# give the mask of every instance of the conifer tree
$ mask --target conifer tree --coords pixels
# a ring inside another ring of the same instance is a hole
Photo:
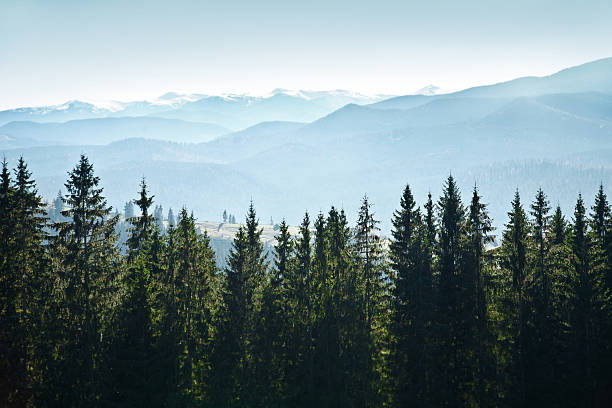
[[[294,244],[294,257],[290,261],[285,281],[286,287],[285,291],[288,309],[286,364],[287,396],[287,403],[293,406],[309,407],[313,405],[314,391],[313,320],[315,316],[313,307],[314,299],[317,295],[313,289],[315,283],[313,279],[310,222],[309,214],[306,213],[300,226],[299,234]]]
[[[212,405],[217,406],[225,406],[235,404],[250,404],[252,400],[260,397],[252,393],[256,379],[251,377],[253,370],[252,352],[251,348],[256,318],[256,309],[255,294],[258,284],[265,275],[266,265],[261,240],[262,228],[260,230],[253,203],[251,203],[246,220],[246,225],[240,227],[234,239],[232,248],[228,257],[222,296],[222,306],[218,317],[212,363],[217,375],[212,382]]]
[[[517,189],[512,204],[512,209],[508,214],[509,220],[504,233],[502,245],[504,256],[504,266],[511,274],[512,289],[514,309],[507,318],[513,323],[515,336],[514,353],[516,362],[515,373],[516,371],[517,405],[525,404],[526,392],[527,342],[527,308],[525,295],[527,271],[527,242],[528,226],[526,216],[520,201],[520,196]],[[513,321],[516,315],[518,321]]]
[[[198,235],[193,214],[189,215],[184,207],[180,212],[177,227],[171,230],[173,239],[169,250],[175,254],[175,260],[170,271],[172,278],[174,310],[176,314],[175,330],[177,334],[175,340],[178,353],[178,359],[174,377],[177,386],[176,403],[187,405],[193,404],[204,399],[203,389],[194,385],[203,384],[208,374],[206,366],[210,363],[204,358],[210,354],[209,333],[211,329],[212,293],[216,271],[215,259],[207,234]]]
[[[2,163],[2,172],[0,182],[0,324],[2,328],[0,332],[0,387],[1,397],[0,402],[8,407],[18,390],[23,387],[23,376],[15,374],[20,373],[21,359],[21,354],[15,344],[19,327],[18,313],[16,304],[18,291],[17,280],[17,272],[13,265],[13,250],[15,238],[14,221],[14,206],[13,202],[14,188],[11,181],[11,175],[5,158]]]
[[[61,212],[63,211],[63,196],[61,190],[60,191],[59,189],[58,194],[54,200],[53,201],[53,212],[49,214],[50,218],[50,221],[55,222],[62,221],[62,216]]]
[[[153,215],[155,219],[155,221],[159,230],[163,232],[165,230],[163,222],[163,207],[160,205],[156,205]]]
[[[155,394],[149,386],[154,366],[154,352],[152,304],[153,288],[149,256],[147,246],[151,244],[152,235],[156,229],[153,216],[148,213],[153,201],[153,196],[149,196],[144,176],[141,182],[140,198],[133,200],[140,210],[140,216],[128,219],[131,226],[127,242],[128,250],[128,262],[123,278],[122,286],[125,292],[115,321],[109,329],[113,340],[107,352],[110,382],[112,382],[110,400],[120,404],[136,406],[149,406],[152,402]]]
[[[152,233],[154,226],[154,217],[149,213],[149,209],[152,205],[154,196],[149,196],[145,179],[143,176],[141,183],[140,198],[133,200],[140,210],[140,216],[130,218],[129,221],[131,225],[130,231],[130,236],[127,241],[127,244],[130,251],[129,256],[130,260],[134,258],[149,239]]]
[[[492,398],[487,394],[488,383],[493,380],[492,357],[490,352],[494,342],[490,332],[487,295],[486,297],[485,254],[487,248],[493,241],[494,237],[491,235],[493,231],[492,222],[488,215],[486,204],[482,203],[477,188],[474,187],[467,223],[468,240],[464,275],[473,281],[470,285],[464,285],[464,289],[471,289],[473,293],[466,292],[462,295],[466,298],[464,305],[472,308],[474,318],[469,320],[469,332],[473,334],[473,349],[476,354],[477,364],[472,368],[476,383],[476,400],[479,407],[492,405]]]
[[[551,347],[555,326],[552,306],[552,277],[550,271],[550,243],[549,238],[550,228],[549,203],[543,191],[539,189],[531,206],[531,237],[535,261],[533,273],[528,290],[528,296],[531,300],[532,313],[530,317],[533,334],[530,334],[532,346],[529,351],[528,361],[530,367],[527,371],[528,376],[526,383],[528,388],[526,397],[535,403],[544,404],[554,396],[554,354]]]
[[[176,225],[176,221],[172,208],[170,208],[168,212],[167,217],[168,227],[171,228],[175,227]]]
[[[287,307],[284,296],[286,282],[289,272],[293,249],[293,245],[287,225],[283,219],[280,225],[279,233],[276,237],[277,243],[274,248],[274,266],[261,284],[261,308],[255,326],[253,353],[255,368],[255,383],[256,405],[264,407],[272,406],[284,403],[286,388],[285,380],[286,338],[286,329],[285,325],[288,314]]]
[[[441,353],[444,357],[440,360],[442,363],[439,389],[440,403],[456,400],[461,394],[465,394],[464,386],[466,382],[464,364],[468,354],[463,352],[464,344],[466,340],[465,326],[459,299],[462,278],[460,269],[462,261],[462,245],[465,235],[465,210],[461,201],[460,193],[453,177],[449,176],[444,187],[443,194],[438,203],[440,224],[439,233],[439,256],[438,323],[440,330]]]
[[[400,209],[395,211],[393,220],[392,241],[390,245],[391,266],[394,271],[394,283],[392,296],[391,347],[390,373],[393,379],[392,387],[393,391],[392,398],[393,404],[399,406],[426,406],[431,403],[429,392],[432,373],[430,354],[432,350],[430,346],[427,332],[431,327],[432,296],[433,292],[429,250],[426,225],[422,221],[420,211],[416,205],[409,186],[406,186],[400,201]]]
[[[130,222],[130,221],[134,216],[134,207],[132,201],[129,201],[125,203],[124,208],[124,217],[126,222]]]
[[[582,401],[585,406],[592,406],[596,382],[594,368],[598,354],[598,338],[602,334],[603,322],[606,314],[602,315],[601,304],[605,297],[601,290],[601,269],[593,267],[593,243],[588,230],[588,222],[582,197],[579,195],[575,208],[571,239],[572,257],[571,293],[570,308],[570,322],[573,339],[573,343],[570,349],[573,357],[570,363],[574,370],[575,376],[572,382],[575,386],[575,397],[577,401]]]
[[[43,204],[24,159],[20,157],[14,172],[15,180],[12,186],[6,162],[4,160],[0,189],[0,234],[2,252],[0,256],[0,278],[2,306],[0,314],[0,323],[3,329],[0,338],[0,369],[3,374],[0,402],[7,405],[24,405],[31,404],[35,371],[39,368],[34,360],[37,345],[42,341],[40,334],[40,313],[46,300],[40,289],[44,279],[45,259],[42,245],[44,237],[44,229],[45,222]]]
[[[566,237],[567,223],[559,205],[557,205],[556,209],[551,221],[551,245],[559,245],[564,242]]]
[[[57,345],[61,355],[60,370],[55,374],[60,376],[66,393],[59,395],[62,404],[89,405],[98,398],[102,390],[102,378],[99,370],[102,359],[101,334],[108,323],[107,319],[111,305],[115,302],[117,278],[119,266],[119,256],[116,245],[115,225],[118,219],[109,217],[111,210],[102,194],[103,189],[99,187],[99,178],[94,175],[93,168],[86,156],[82,155],[79,162],[71,172],[65,185],[67,193],[64,199],[67,208],[61,213],[67,220],[53,225],[58,234],[54,239],[54,255],[58,260],[57,271],[62,293],[61,313],[63,336],[63,341]]]
[[[381,241],[379,234],[379,221],[375,219],[372,204],[365,195],[359,212],[354,237],[354,250],[356,257],[355,269],[358,276],[354,277],[356,286],[355,305],[361,314],[359,318],[360,331],[354,340],[363,351],[365,364],[360,369],[359,377],[363,385],[359,398],[365,406],[374,406],[380,404],[379,397],[380,393],[376,384],[376,369],[380,366],[381,362],[379,358],[382,345],[381,341],[381,331],[383,323],[383,313],[385,290],[385,274]]]
[[[598,262],[603,270],[604,278],[604,282],[608,290],[612,293],[612,243],[609,238],[612,233],[612,219],[611,210],[603,186],[601,183],[599,189],[596,195],[590,218],[590,220],[594,248],[596,252],[596,258],[594,261]]]

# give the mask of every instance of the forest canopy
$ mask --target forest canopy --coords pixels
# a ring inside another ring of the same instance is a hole
[[[518,189],[509,203],[504,230],[494,232],[485,201],[476,188],[464,200],[452,176],[447,177],[441,197],[427,196],[421,206],[406,184],[393,215],[391,237],[382,237],[371,199],[364,195],[355,225],[349,225],[345,211],[332,206],[327,213],[305,214],[297,234],[292,235],[286,222],[280,222],[273,251],[267,254],[261,241],[261,229],[253,202],[236,234],[224,267],[218,264],[207,233],[199,233],[194,216],[184,207],[166,226],[159,224],[151,188],[144,178],[123,214],[129,226],[124,240],[120,239],[120,215],[108,205],[92,163],[82,154],[52,207],[47,207],[23,158],[12,171],[3,162],[0,187],[0,406],[363,407],[608,406],[612,397],[612,216],[603,185],[590,206],[579,194],[573,214],[563,214],[540,188],[534,198],[521,197]]]

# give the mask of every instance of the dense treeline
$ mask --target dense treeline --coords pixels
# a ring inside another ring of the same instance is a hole
[[[31,406],[390,407],[602,406],[610,402],[612,382],[612,215],[602,186],[590,211],[579,195],[571,218],[552,208],[541,189],[527,206],[516,191],[506,225],[494,246],[493,226],[476,188],[465,205],[452,177],[447,178],[442,195],[436,202],[430,195],[420,208],[407,186],[401,195],[390,239],[381,238],[371,203],[364,197],[356,225],[350,227],[344,212],[333,207],[327,214],[305,215],[295,237],[284,221],[280,225],[272,263],[264,250],[253,204],[236,236],[224,270],[218,270],[208,236],[197,233],[194,217],[184,209],[164,233],[152,212],[153,198],[143,178],[135,203],[139,215],[130,214],[126,248],[119,246],[116,226],[120,217],[108,206],[88,158],[82,156],[65,183],[67,194],[56,199],[54,223],[50,221],[23,159],[12,173],[3,165],[0,184],[0,406]]]

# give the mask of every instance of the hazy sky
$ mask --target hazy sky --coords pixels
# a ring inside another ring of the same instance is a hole
[[[502,81],[525,75],[547,75],[565,67],[612,55],[612,1],[522,0],[453,1],[317,0],[296,1],[230,0],[207,1],[49,0],[44,1],[0,0],[0,108],[61,103],[71,99],[105,99],[128,100],[154,97],[169,91],[211,93],[234,92],[265,93],[275,88],[320,90],[341,88],[369,93],[407,94],[432,83],[449,90]]]

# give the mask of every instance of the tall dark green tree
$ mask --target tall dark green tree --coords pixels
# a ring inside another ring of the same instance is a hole
[[[464,388],[467,384],[466,373],[464,365],[466,359],[469,355],[463,352],[464,343],[466,339],[463,311],[460,307],[460,284],[463,279],[461,269],[463,249],[462,244],[465,240],[465,209],[462,203],[459,190],[453,177],[449,176],[444,187],[443,194],[438,202],[439,216],[439,243],[438,266],[439,274],[437,316],[437,323],[440,330],[439,339],[441,352],[439,382],[438,389],[439,403],[443,405],[448,404],[470,394]]]
[[[514,338],[512,346],[512,351],[516,363],[506,369],[515,373],[515,380],[510,382],[516,387],[512,394],[516,396],[515,404],[524,405],[526,400],[527,338],[527,306],[525,293],[526,287],[527,270],[528,222],[517,190],[511,205],[511,210],[508,214],[509,219],[503,237],[502,245],[504,266],[511,274],[510,278],[512,291],[512,311],[507,315]]]
[[[551,346],[556,326],[554,320],[552,292],[552,277],[550,265],[550,226],[551,219],[549,215],[550,208],[548,200],[542,189],[538,189],[530,213],[531,245],[533,256],[533,264],[531,281],[527,289],[527,294],[530,300],[530,308],[531,346],[528,351],[527,388],[526,398],[536,405],[546,404],[555,394],[554,378],[555,372],[554,367],[555,359],[554,350]]]
[[[486,295],[487,277],[485,273],[486,260],[485,255],[488,245],[492,245],[494,238],[492,234],[493,230],[492,223],[487,211],[487,206],[483,203],[476,187],[474,188],[467,221],[467,231],[468,239],[464,264],[465,268],[464,277],[472,281],[461,286],[465,289],[464,295],[464,307],[468,310],[472,310],[472,318],[468,317],[469,333],[473,333],[473,341],[470,347],[476,354],[476,363],[473,367],[473,374],[476,384],[476,399],[478,407],[494,406],[494,399],[488,391],[494,379],[493,357],[491,353],[494,341],[489,323],[488,299]]]
[[[122,286],[125,292],[114,323],[109,328],[109,336],[113,339],[106,352],[108,371],[108,382],[112,383],[106,397],[106,401],[125,406],[149,406],[154,400],[157,390],[150,388],[152,374],[154,369],[154,332],[152,310],[153,285],[150,267],[152,253],[146,250],[151,246],[155,229],[154,220],[149,211],[154,198],[149,196],[144,177],[141,182],[140,197],[133,202],[139,207],[141,215],[127,219],[131,225],[127,242],[128,248],[128,264],[122,278]]]
[[[155,219],[149,210],[153,202],[154,196],[149,196],[145,179],[143,177],[140,185],[141,189],[139,198],[134,200],[134,202],[140,210],[140,216],[131,218],[128,220],[131,224],[130,235],[127,241],[127,244],[130,251],[129,256],[130,260],[134,259],[134,258],[149,239],[153,231]]]
[[[378,386],[380,371],[382,364],[380,356],[383,345],[383,328],[386,324],[385,313],[387,289],[386,284],[387,276],[385,268],[381,238],[379,234],[380,229],[373,210],[373,205],[365,195],[359,212],[354,237],[354,250],[356,257],[355,266],[359,275],[356,279],[357,287],[356,300],[361,304],[359,308],[362,314],[360,318],[361,332],[355,340],[359,342],[359,347],[363,348],[365,364],[361,367],[359,376],[362,383],[362,394],[359,398],[363,406],[378,406],[381,402],[381,393]]]
[[[115,230],[116,218],[109,218],[111,210],[102,194],[103,190],[99,185],[99,178],[94,175],[93,166],[85,156],[81,155],[79,162],[71,172],[65,185],[67,193],[64,199],[66,208],[62,214],[67,220],[53,225],[58,234],[54,239],[53,255],[57,260],[56,264],[61,292],[61,318],[62,341],[57,345],[59,360],[55,374],[62,377],[58,379],[64,392],[58,394],[59,402],[64,405],[85,406],[95,405],[102,391],[102,373],[100,369],[103,356],[101,339],[117,294],[117,278],[120,266]]]
[[[394,282],[392,296],[392,314],[390,330],[391,341],[390,374],[392,378],[392,405],[397,406],[430,406],[432,402],[431,398],[432,386],[431,382],[433,373],[431,362],[432,349],[428,334],[432,321],[433,292],[431,270],[431,258],[426,226],[422,221],[420,212],[414,200],[409,186],[406,187],[400,200],[400,209],[395,211],[393,221],[392,240],[390,246],[391,266],[394,272]]]
[[[311,228],[309,214],[306,213],[300,226],[299,234],[294,244],[294,257],[290,262],[285,281],[285,291],[288,307],[286,365],[287,397],[287,403],[292,406],[307,407],[312,406],[314,399],[314,385],[313,324],[315,313],[313,306],[316,294],[313,289],[315,284],[312,266]]]
[[[3,374],[3,379],[0,383],[2,394],[0,402],[8,406],[18,406],[32,404],[35,382],[39,380],[40,370],[36,361],[37,347],[42,340],[40,330],[40,321],[45,301],[44,294],[41,290],[45,282],[46,259],[42,244],[45,236],[43,229],[46,222],[42,200],[37,192],[35,184],[24,160],[20,158],[14,171],[15,180],[12,186],[6,162],[4,162],[0,187],[0,238],[2,242],[2,255],[0,255],[0,278],[2,305],[0,323],[3,328],[0,337],[0,369]]]
[[[181,405],[201,404],[205,399],[204,390],[202,386],[208,377],[208,366],[209,362],[213,304],[212,291],[215,285],[216,267],[214,253],[210,246],[210,240],[206,234],[199,235],[196,230],[194,216],[184,208],[180,212],[177,227],[171,230],[172,239],[169,251],[174,252],[175,260],[170,268],[173,308],[175,315],[175,347],[178,352],[176,365],[174,371],[174,380],[176,385],[175,402]]]
[[[274,267],[270,268],[269,272],[261,284],[261,304],[254,330],[253,351],[254,374],[257,380],[255,384],[256,406],[266,407],[283,406],[286,395],[285,371],[286,347],[287,340],[286,333],[286,320],[288,316],[288,307],[285,296],[287,278],[290,273],[293,245],[288,225],[283,219],[279,227],[279,232],[276,237],[277,243],[274,248]]]
[[[571,238],[572,258],[572,265],[570,305],[570,317],[569,322],[571,326],[572,342],[570,349],[572,357],[570,364],[573,369],[574,401],[580,401],[580,406],[592,406],[594,402],[593,398],[597,385],[597,377],[595,371],[600,350],[599,338],[603,335],[604,321],[608,319],[602,306],[606,299],[601,283],[603,279],[602,269],[594,266],[594,244],[588,229],[588,222],[582,197],[579,195],[575,208]]]
[[[218,315],[212,362],[216,375],[211,384],[211,401],[214,406],[246,406],[251,405],[261,396],[252,394],[258,379],[251,376],[254,372],[252,356],[253,333],[257,314],[256,291],[265,274],[267,267],[261,239],[262,230],[259,225],[252,202],[246,220],[246,226],[241,226],[234,239],[225,270],[225,280],[223,285],[221,310]]]

